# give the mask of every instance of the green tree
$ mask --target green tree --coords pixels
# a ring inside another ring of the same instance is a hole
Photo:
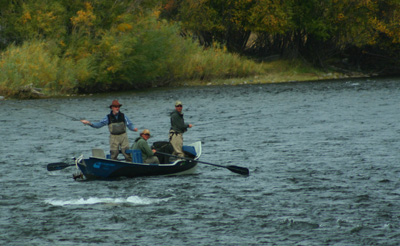
[[[189,0],[187,1],[169,1],[164,5],[164,9],[161,16],[169,18],[171,20],[180,21],[183,29],[192,34],[199,39],[200,43],[208,47],[212,45],[215,41],[226,45],[230,51],[243,51],[251,32],[247,30],[243,27],[248,25],[246,16],[249,10],[255,3],[251,1],[239,0]]]
[[[1,21],[2,33],[7,41],[20,43],[24,40],[32,39],[59,38],[66,34],[65,23],[65,8],[58,1],[44,0],[27,0],[21,1],[11,1],[7,4],[2,4],[1,17]]]

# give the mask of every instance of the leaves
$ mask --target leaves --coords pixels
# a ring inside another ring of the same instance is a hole
[[[356,63],[361,63],[363,59],[378,66],[383,62],[370,59],[365,55],[376,53],[383,57],[389,57],[394,67],[400,65],[400,2],[396,0],[310,0],[306,1],[288,0],[154,0],[141,1],[121,0],[116,1],[104,0],[16,0],[12,1],[0,1],[0,48],[3,52],[0,64],[5,74],[15,74],[0,82],[22,84],[26,82],[24,77],[32,77],[36,84],[57,90],[110,90],[114,88],[135,88],[163,84],[173,79],[196,79],[205,80],[217,77],[243,76],[260,72],[256,64],[239,57],[236,53],[263,58],[277,54],[291,58],[299,56],[315,65],[323,66],[331,59],[351,58]],[[23,56],[32,56],[41,61],[20,67],[20,60],[9,57],[10,51]],[[51,47],[50,51],[42,48],[43,54],[39,55],[33,47]],[[54,71],[54,77],[45,76],[41,69]],[[198,42],[206,48],[199,47]]]

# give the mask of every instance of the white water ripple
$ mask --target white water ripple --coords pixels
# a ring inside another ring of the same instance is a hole
[[[166,201],[170,198],[161,199],[151,198],[144,198],[137,196],[130,196],[126,198],[106,198],[90,197],[86,199],[85,198],[71,199],[67,200],[47,199],[45,201],[46,203],[55,206],[66,206],[73,205],[71,206],[82,205],[104,204],[111,205],[132,204],[135,205],[148,205],[158,203],[165,201]]]

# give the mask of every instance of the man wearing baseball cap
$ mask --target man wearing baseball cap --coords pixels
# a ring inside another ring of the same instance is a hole
[[[121,105],[117,100],[113,100],[110,106],[109,106],[111,110],[110,114],[106,115],[101,121],[93,123],[87,120],[81,120],[82,124],[88,125],[94,128],[100,128],[108,124],[110,135],[110,149],[111,159],[117,160],[118,155],[120,149],[125,158],[125,161],[131,162],[132,158],[130,154],[125,153],[126,150],[129,149],[129,143],[126,131],[126,127],[127,128],[132,131],[137,131],[138,129],[134,127],[133,123],[129,119],[128,117],[123,114],[120,110]]]
[[[132,149],[136,149],[140,150],[142,154],[142,158],[144,163],[153,164],[158,164],[160,163],[158,157],[153,154],[157,151],[155,149],[151,149],[146,141],[151,137],[149,129],[145,129],[140,133],[140,137],[136,139],[134,145],[133,143]]]
[[[175,109],[171,114],[171,127],[169,133],[169,138],[170,142],[173,147],[174,150],[173,155],[178,155],[176,156],[184,157],[184,154],[182,149],[183,145],[183,133],[187,131],[187,128],[191,128],[193,124],[188,124],[184,121],[182,112],[183,106],[182,102],[178,100],[178,101],[175,102]]]

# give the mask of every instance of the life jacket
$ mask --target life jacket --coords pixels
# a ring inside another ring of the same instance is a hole
[[[123,113],[120,112],[116,115],[119,117],[117,117],[111,112],[108,116],[108,127],[111,135],[120,135],[126,132],[126,128],[125,117]]]

